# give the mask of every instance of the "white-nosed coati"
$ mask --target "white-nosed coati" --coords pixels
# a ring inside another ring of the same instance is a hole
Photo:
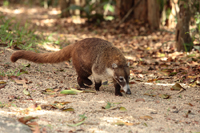
[[[46,53],[36,53],[29,51],[25,51],[21,50],[16,52],[12,54],[11,59],[12,62],[16,62],[19,59],[23,59],[38,63],[56,63],[69,60],[71,57],[75,68],[78,75],[78,76],[77,80],[80,87],[83,88],[88,87],[85,85],[92,85],[92,81],[87,78],[91,75],[93,76],[95,84],[95,88],[98,92],[100,87],[102,83],[102,79],[113,78],[115,89],[115,95],[123,96],[122,95],[121,91],[120,93],[120,88],[122,88],[126,93],[127,94],[131,94],[131,92],[129,86],[129,74],[130,76],[129,68],[126,62],[126,60],[122,53],[119,49],[115,47],[109,42],[101,39],[95,38],[87,38],[70,45],[69,45],[65,47],[61,50],[56,52]]]

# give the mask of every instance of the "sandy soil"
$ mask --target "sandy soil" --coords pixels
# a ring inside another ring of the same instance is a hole
[[[147,133],[166,132],[166,133],[173,132],[193,132],[191,133],[199,132],[200,128],[199,124],[200,120],[200,108],[199,101],[200,103],[199,89],[188,87],[183,85],[186,91],[180,93],[170,90],[172,84],[165,83],[161,84],[153,84],[151,85],[143,82],[131,85],[132,95],[125,95],[121,97],[114,95],[114,89],[111,82],[101,87],[101,91],[94,93],[79,93],[78,95],[52,96],[42,94],[41,91],[50,88],[59,88],[62,90],[71,87],[75,89],[77,85],[76,80],[76,74],[71,64],[67,65],[65,63],[53,64],[37,64],[22,60],[18,61],[15,63],[11,63],[9,58],[13,50],[5,50],[5,54],[0,54],[1,61],[0,64],[1,71],[13,70],[17,68],[23,68],[23,64],[27,64],[30,63],[30,67],[24,68],[29,74],[23,74],[19,77],[25,78],[30,82],[26,87],[30,93],[32,100],[23,93],[24,88],[22,85],[18,85],[10,79],[7,82],[5,87],[0,89],[1,99],[0,101],[7,104],[12,101],[15,106],[1,108],[1,114],[10,117],[18,118],[29,115],[32,116],[38,116],[37,122],[41,127],[45,127],[48,132],[103,132],[107,133],[126,132],[143,132]],[[64,102],[72,102],[66,105],[66,108],[73,108],[74,112],[67,112],[56,110],[36,110],[24,111],[37,103],[37,105],[51,104],[55,101]],[[77,123],[79,120],[79,115],[84,115],[87,117],[83,125],[72,127],[67,126],[68,124]],[[120,103],[114,105],[114,109],[103,109],[107,104],[107,102],[114,103]],[[159,94],[168,94],[172,96],[168,99],[159,98]],[[128,111],[122,111],[115,107],[125,107]],[[2,64],[9,64],[6,67]],[[148,94],[152,94],[152,96],[143,94]],[[124,124],[120,124],[120,122],[125,122]],[[190,109],[191,113],[187,113]],[[92,86],[91,90],[95,88]]]

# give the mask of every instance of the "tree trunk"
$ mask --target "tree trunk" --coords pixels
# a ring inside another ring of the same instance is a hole
[[[193,43],[191,37],[189,33],[189,25],[191,14],[188,4],[188,0],[186,2],[182,1],[179,4],[179,8],[180,10],[178,14],[178,22],[176,28],[176,36],[175,41],[176,39],[176,45],[177,51],[185,51],[187,52],[191,50],[193,46]]]
[[[134,5],[134,0],[116,0],[116,13],[119,18],[122,19],[127,13]],[[131,16],[132,15],[129,15],[129,19]]]
[[[61,18],[64,18],[69,17],[70,13],[68,12],[70,11],[66,9],[70,6],[71,0],[60,0],[61,16]]]
[[[148,7],[148,21],[150,26],[152,30],[156,30],[159,29],[160,19],[160,11],[159,7],[160,9],[159,5],[159,1],[157,0],[148,0],[148,5],[147,3]]]
[[[147,1],[145,0],[141,0],[143,1],[140,0],[134,0],[134,5],[136,5],[139,1],[141,1],[137,7],[135,7],[134,12],[134,19],[144,22],[147,22],[148,18],[147,20]]]
[[[116,13],[119,18],[124,21],[126,19],[126,20],[130,19],[134,19],[139,21],[140,22],[148,22],[152,30],[156,30],[159,29],[160,19],[161,15],[160,14],[160,10],[159,1],[157,0],[117,0],[116,3]],[[125,16],[128,18],[124,19]],[[126,15],[128,12],[128,17]],[[131,10],[131,14],[130,12]]]

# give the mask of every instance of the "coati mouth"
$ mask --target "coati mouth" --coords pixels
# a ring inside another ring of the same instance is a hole
[[[114,78],[120,86],[122,88],[120,89],[124,89],[122,90],[127,94],[131,94],[130,87],[126,80],[123,76],[118,76],[120,77],[115,76],[115,78]]]
[[[127,84],[123,87],[122,87],[125,92],[125,93],[130,95],[131,93],[130,88],[128,84]]]

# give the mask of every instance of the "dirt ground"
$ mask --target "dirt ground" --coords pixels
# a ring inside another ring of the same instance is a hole
[[[61,90],[72,88],[78,88],[76,80],[77,76],[71,62],[65,62],[57,64],[37,64],[23,60],[20,60],[15,63],[11,63],[10,58],[11,54],[15,51],[4,47],[0,47],[0,71],[12,73],[15,69],[29,72],[19,76],[21,79],[26,80],[26,84],[22,85],[19,81],[11,78],[7,79],[1,79],[0,81],[6,81],[6,86],[1,88],[0,89],[0,102],[5,104],[7,106],[0,108],[1,115],[17,119],[21,117],[29,116],[38,117],[35,121],[40,127],[41,131],[51,133],[62,132],[71,133],[75,132],[102,133],[172,133],[196,133],[200,132],[200,95],[199,87],[181,83],[181,86],[186,90],[180,91],[172,91],[171,89],[179,77],[167,76],[161,76],[156,68],[149,73],[145,72],[154,67],[157,60],[150,58],[155,55],[153,50],[148,55],[148,51],[142,58],[146,63],[142,65],[138,65],[139,58],[147,47],[145,43],[148,37],[142,37],[139,44],[132,45],[133,36],[131,37],[122,34],[122,37],[111,35],[104,35],[93,33],[89,34],[90,29],[84,28],[86,31],[81,32],[81,30],[73,31],[78,29],[73,27],[71,32],[66,33],[70,43],[88,37],[98,37],[109,40],[111,42],[123,51],[127,58],[131,61],[131,73],[130,88],[133,94],[129,95],[123,94],[122,98],[114,95],[114,88],[112,82],[109,81],[102,86],[99,92],[79,93],[76,95],[58,95]],[[73,111],[62,110],[59,106],[57,110],[51,106],[55,101],[62,102],[71,102],[64,105],[65,109],[73,108]],[[150,43],[157,48],[158,41],[156,41],[161,39],[154,38]],[[79,125],[77,123],[80,122],[80,115],[87,117],[83,123]],[[48,90],[48,88],[53,88],[54,90],[52,95],[43,92]],[[166,44],[165,49],[172,47],[171,46],[174,42]],[[168,68],[175,69],[180,66],[175,65],[176,67],[168,65]],[[148,80],[162,78],[158,82]],[[28,97],[23,89],[26,89],[30,93]],[[110,102],[111,108],[105,109],[105,108]],[[168,38],[173,39],[174,35],[170,34]],[[123,48],[121,44],[125,44],[128,48]],[[130,49],[130,44],[132,48],[130,52],[126,49]],[[94,86],[92,86],[90,90],[94,90]],[[40,9],[38,9],[38,14],[40,14]],[[70,30],[69,26],[65,28]],[[70,124],[77,124],[75,125],[70,126]],[[115,44],[119,41],[119,45]],[[41,52],[49,52],[44,50]],[[75,34],[71,35],[72,31]],[[102,31],[97,30],[98,33]],[[153,32],[151,36],[155,35]],[[27,16],[31,18],[31,15]],[[23,19],[28,19],[24,17]],[[163,33],[168,34],[168,32]]]

